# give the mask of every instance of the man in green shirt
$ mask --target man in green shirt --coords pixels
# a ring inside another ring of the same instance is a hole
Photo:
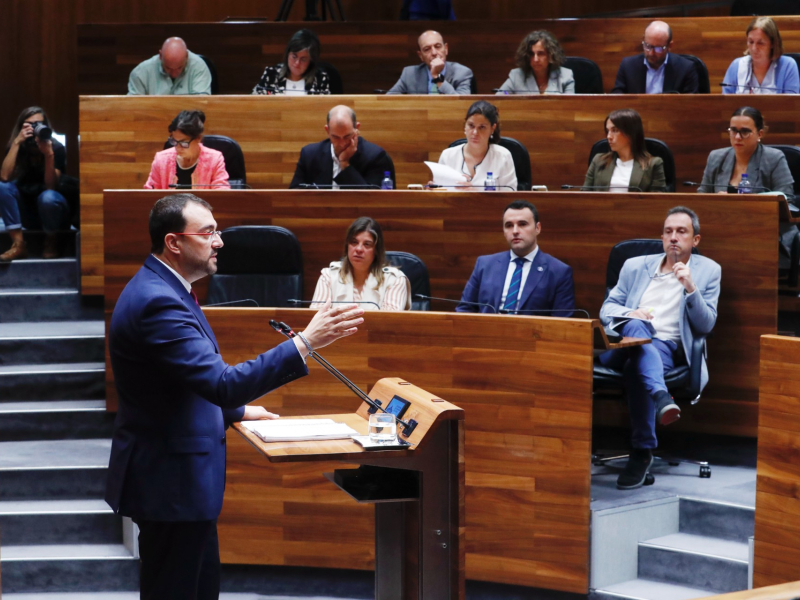
[[[130,75],[128,85],[128,95],[170,95],[211,94],[211,74],[204,60],[198,55],[189,51],[184,41],[176,36],[165,40],[158,54],[142,62],[133,69]]]

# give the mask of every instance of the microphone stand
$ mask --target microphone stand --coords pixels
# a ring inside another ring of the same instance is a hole
[[[490,304],[486,303],[473,302],[458,300],[454,300],[446,298],[437,297],[433,297],[421,294],[414,294],[414,298],[420,299],[431,300],[437,300],[451,303],[468,305],[480,307],[487,307],[491,309],[494,314],[497,314],[497,308]]]
[[[375,414],[378,410],[391,415],[382,406],[380,401],[372,399],[342,373],[316,352],[312,350],[308,354],[327,371],[371,407],[368,411],[369,414]],[[285,323],[276,321],[272,319],[269,322],[270,326],[276,331],[291,339],[298,335]],[[418,423],[412,419],[407,422],[395,416],[397,423],[403,426],[403,434],[407,437],[413,432]]]

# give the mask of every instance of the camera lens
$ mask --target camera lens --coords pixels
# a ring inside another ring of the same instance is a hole
[[[38,122],[33,125],[34,134],[40,141],[46,141],[52,138],[52,129],[42,122]]]

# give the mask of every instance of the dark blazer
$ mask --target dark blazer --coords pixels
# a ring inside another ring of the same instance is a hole
[[[404,68],[399,79],[391,89],[386,94],[429,94],[428,74],[429,70],[426,64],[421,64]],[[471,93],[471,88],[473,73],[469,68],[458,63],[447,61],[445,69],[445,80],[439,88],[439,94],[451,94],[467,95]]]
[[[699,83],[697,72],[692,61],[676,54],[670,53],[665,67],[663,93],[698,93]],[[621,61],[612,93],[646,94],[646,78],[647,68],[644,64],[644,53],[639,55],[625,58]]]
[[[123,290],[112,315],[109,331],[109,351],[119,402],[113,436],[105,499],[115,512],[135,518],[159,521],[192,521],[217,519],[221,509],[225,484],[226,426],[243,417],[243,405],[282,385],[308,373],[305,363],[290,340],[252,360],[233,366],[227,365],[220,356],[217,341],[201,310],[176,277],[155,257],[149,256],[143,266]]]
[[[784,154],[781,150],[759,144],[749,160],[747,169],[748,179],[756,194],[766,191],[758,188],[766,188],[771,191],[779,191],[791,196],[794,192],[794,180]],[[736,163],[735,150],[731,147],[714,150],[709,154],[701,185],[697,191],[708,193],[727,191],[728,186]]]
[[[394,165],[388,154],[380,147],[359,136],[357,150],[351,159],[348,167],[339,173],[336,178],[336,183],[340,185],[361,185],[372,184],[380,187],[386,171],[390,172],[392,181],[395,181]],[[326,139],[320,142],[307,145],[302,150],[290,188],[298,188],[302,183],[329,186],[333,183],[333,162],[330,140]]]
[[[575,309],[574,286],[571,267],[558,260],[539,249],[533,261],[521,295],[518,311],[563,309]],[[493,311],[485,306],[477,307],[462,303],[467,302],[489,304],[499,310],[503,290],[511,258],[509,250],[495,254],[478,257],[474,270],[462,294],[461,303],[456,308],[456,312],[475,312],[490,313]],[[563,312],[547,313],[553,316],[568,317],[572,314],[569,310]]]
[[[638,188],[645,192],[653,192],[666,191],[666,181],[663,160],[659,157],[652,157],[649,167],[643,170],[637,160],[634,163],[628,188]],[[616,154],[609,166],[604,168],[601,165],[605,154],[597,154],[590,163],[583,186],[591,188],[605,188],[599,190],[595,189],[589,191],[608,191],[613,173],[616,166]]]

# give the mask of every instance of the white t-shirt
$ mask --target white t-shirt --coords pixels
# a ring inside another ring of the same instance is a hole
[[[680,302],[685,290],[684,286],[673,273],[660,273],[662,262],[658,262],[653,276],[640,301],[638,308],[646,311],[653,315],[652,324],[656,331],[656,338],[668,341],[672,341],[680,345]],[[688,264],[691,265],[691,257]]]
[[[298,81],[292,81],[287,78],[285,84],[285,94],[303,95],[307,95],[305,84],[306,86],[305,79],[301,79]]]
[[[498,187],[498,191],[516,191],[518,183],[512,156],[509,150],[497,144],[490,144],[487,153],[482,162],[475,166],[475,174],[471,182],[464,180],[464,185],[484,186],[488,172],[492,173]],[[463,153],[464,144],[451,148],[445,149],[440,156],[439,162],[467,175],[469,170],[465,163]]]
[[[617,158],[615,168],[613,172],[609,187],[609,192],[628,192],[634,162],[634,158],[623,162],[621,159]]]

